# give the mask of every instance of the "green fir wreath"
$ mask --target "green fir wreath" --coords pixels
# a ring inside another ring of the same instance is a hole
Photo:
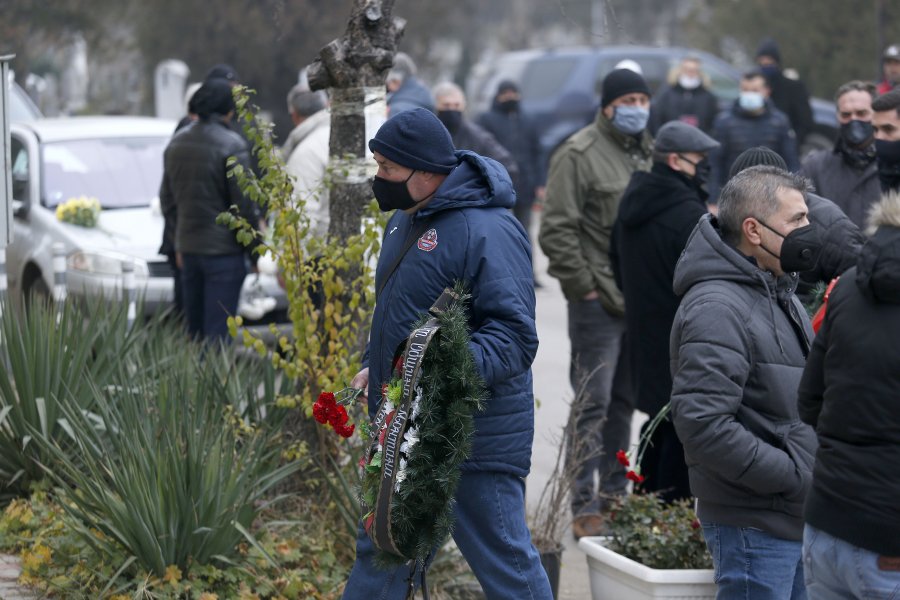
[[[432,308],[433,319],[441,327],[428,345],[421,362],[421,376],[414,382],[415,398],[404,428],[403,442],[399,447],[400,463],[390,504],[390,532],[399,555],[376,547],[375,563],[384,568],[392,568],[413,560],[422,565],[431,552],[446,541],[453,527],[453,500],[461,474],[460,467],[470,453],[475,429],[474,414],[483,409],[487,396],[487,390],[475,364],[469,345],[471,339],[466,304],[470,298],[463,285],[457,284],[452,292],[447,289],[441,299],[452,298],[443,310]],[[404,358],[402,354],[395,363],[391,381],[383,386],[379,412],[384,411],[384,423],[379,428],[377,415],[369,429],[370,447],[362,462],[363,470],[360,497],[364,511],[363,522],[371,537],[379,486],[385,481],[382,476],[385,433],[400,405],[403,385],[401,374]],[[415,325],[414,332],[429,323],[429,317],[424,317]]]

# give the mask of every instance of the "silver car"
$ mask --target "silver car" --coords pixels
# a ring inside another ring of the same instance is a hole
[[[7,249],[7,267],[10,293],[14,296],[35,293],[49,295],[53,289],[53,245],[62,244],[66,258],[68,294],[85,297],[110,297],[121,293],[123,285],[123,264],[133,265],[138,290],[147,313],[169,306],[173,298],[173,273],[165,257],[158,253],[164,224],[158,198],[163,166],[163,153],[175,128],[175,122],[160,119],[137,117],[74,117],[57,119],[42,119],[11,124],[11,158],[14,206],[13,240]],[[97,225],[90,228],[62,222],[56,217],[56,206],[78,197],[97,197],[102,207]],[[260,286],[278,297],[278,309],[287,303],[274,278],[250,275],[244,289],[252,287],[258,295]]]

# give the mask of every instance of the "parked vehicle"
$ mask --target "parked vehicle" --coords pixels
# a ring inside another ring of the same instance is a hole
[[[7,249],[7,269],[10,293],[50,295],[53,285],[53,245],[59,242],[63,246],[67,263],[66,281],[69,294],[87,298],[116,296],[123,288],[123,265],[132,264],[145,311],[149,313],[169,306],[173,299],[173,272],[165,257],[158,253],[164,224],[158,197],[163,165],[163,153],[176,125],[173,121],[139,117],[75,117],[55,119],[41,119],[11,124],[11,157],[14,211],[13,240]],[[71,199],[80,197],[97,198],[101,206],[97,226],[87,227],[60,221],[55,208]],[[276,308],[286,308],[286,298],[273,276],[250,274],[244,290],[263,284],[266,293],[277,298]]]
[[[710,80],[710,89],[719,99],[721,108],[728,108],[738,96],[741,71],[719,58],[706,52],[681,47],[609,46],[525,50],[504,53],[474,67],[466,89],[470,108],[474,115],[488,109],[500,81],[510,79],[518,83],[521,90],[523,112],[532,116],[537,125],[542,149],[546,156],[570,135],[593,119],[599,104],[597,85],[621,60],[630,59],[638,63],[651,89],[656,92],[665,85],[669,73],[687,54],[700,58],[703,70]],[[811,104],[816,128],[806,141],[804,150],[832,147],[838,131],[834,103],[812,98]]]

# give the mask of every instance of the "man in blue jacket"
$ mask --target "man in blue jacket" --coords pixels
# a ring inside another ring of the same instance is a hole
[[[369,144],[379,168],[372,189],[382,211],[395,211],[387,226],[376,272],[377,296],[366,364],[351,384],[368,390],[369,415],[374,415],[381,398],[381,385],[389,380],[394,349],[408,336],[415,321],[426,312],[445,288],[463,280],[470,290],[471,352],[489,391],[486,409],[475,417],[476,428],[471,455],[465,463],[456,496],[454,539],[490,599],[552,599],[549,584],[524,520],[524,479],[529,472],[534,420],[531,366],[538,344],[535,323],[535,304],[529,242],[525,231],[509,211],[516,200],[509,176],[499,163],[471,152],[455,150],[449,133],[432,112],[419,108],[395,115],[383,125]],[[403,599],[407,589],[408,569],[380,570],[373,564],[374,548],[363,529],[359,529],[356,560],[343,596],[347,600]]]

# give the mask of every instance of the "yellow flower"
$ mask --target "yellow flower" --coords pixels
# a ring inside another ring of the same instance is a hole
[[[165,577],[163,577],[163,581],[169,583],[176,583],[180,581],[182,577],[182,573],[180,569],[175,565],[169,565],[166,569]]]
[[[200,595],[199,600],[218,600],[218,598],[217,594],[212,593],[208,592],[205,592]]]
[[[49,562],[52,554],[50,548],[39,543],[30,550],[23,551],[22,556],[22,562],[23,570],[34,572],[39,570],[42,565]]]

